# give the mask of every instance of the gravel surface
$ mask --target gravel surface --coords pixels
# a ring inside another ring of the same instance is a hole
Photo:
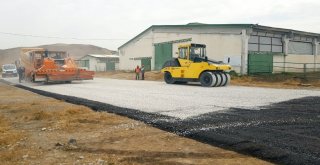
[[[113,105],[152,113],[156,113],[173,117],[184,119],[200,115],[206,113],[230,109],[231,108],[238,108],[258,110],[269,104],[275,103],[308,96],[320,96],[320,90],[306,90],[284,89],[277,89],[253,87],[230,86],[226,87],[205,88],[197,84],[185,85],[169,85],[162,82],[146,81],[124,80],[108,79],[100,78],[96,78],[92,81],[73,82],[72,84],[44,84],[40,83],[36,84],[26,83],[21,84],[36,89],[38,89],[64,95],[74,96],[97,101]],[[17,84],[17,78],[4,79]]]

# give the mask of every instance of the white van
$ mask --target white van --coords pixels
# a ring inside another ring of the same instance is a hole
[[[18,76],[17,69],[16,65],[12,64],[6,64],[2,65],[2,76],[3,78],[8,77],[16,77]]]

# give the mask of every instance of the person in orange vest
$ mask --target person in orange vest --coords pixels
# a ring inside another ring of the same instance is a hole
[[[135,69],[136,76],[136,80],[139,80],[140,78],[140,74],[141,70],[138,64],[137,67]]]

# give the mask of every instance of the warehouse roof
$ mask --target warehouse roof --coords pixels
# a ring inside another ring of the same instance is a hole
[[[182,28],[180,27],[187,28],[197,28],[201,27],[218,28],[235,28],[254,29],[270,31],[274,31],[286,33],[294,33],[301,34],[309,36],[315,36],[320,38],[320,34],[318,33],[314,33],[301,31],[289,29],[280,28],[264,26],[256,24],[213,24],[193,23],[188,23],[190,24],[182,25],[153,25],[148,28],[130,40],[122,45],[117,49],[119,49],[123,47],[132,41],[143,35],[143,34],[152,29],[159,28]]]

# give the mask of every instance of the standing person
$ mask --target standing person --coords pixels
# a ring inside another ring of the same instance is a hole
[[[137,67],[135,69],[136,76],[136,80],[139,80],[140,78],[139,79],[141,70],[138,64]]]
[[[141,67],[141,80],[144,80],[145,69],[143,64]]]
[[[19,66],[17,70],[19,77],[19,82],[20,84],[23,77],[23,70],[21,66]]]
[[[21,66],[22,74],[22,78],[20,79],[25,80],[25,67]]]

